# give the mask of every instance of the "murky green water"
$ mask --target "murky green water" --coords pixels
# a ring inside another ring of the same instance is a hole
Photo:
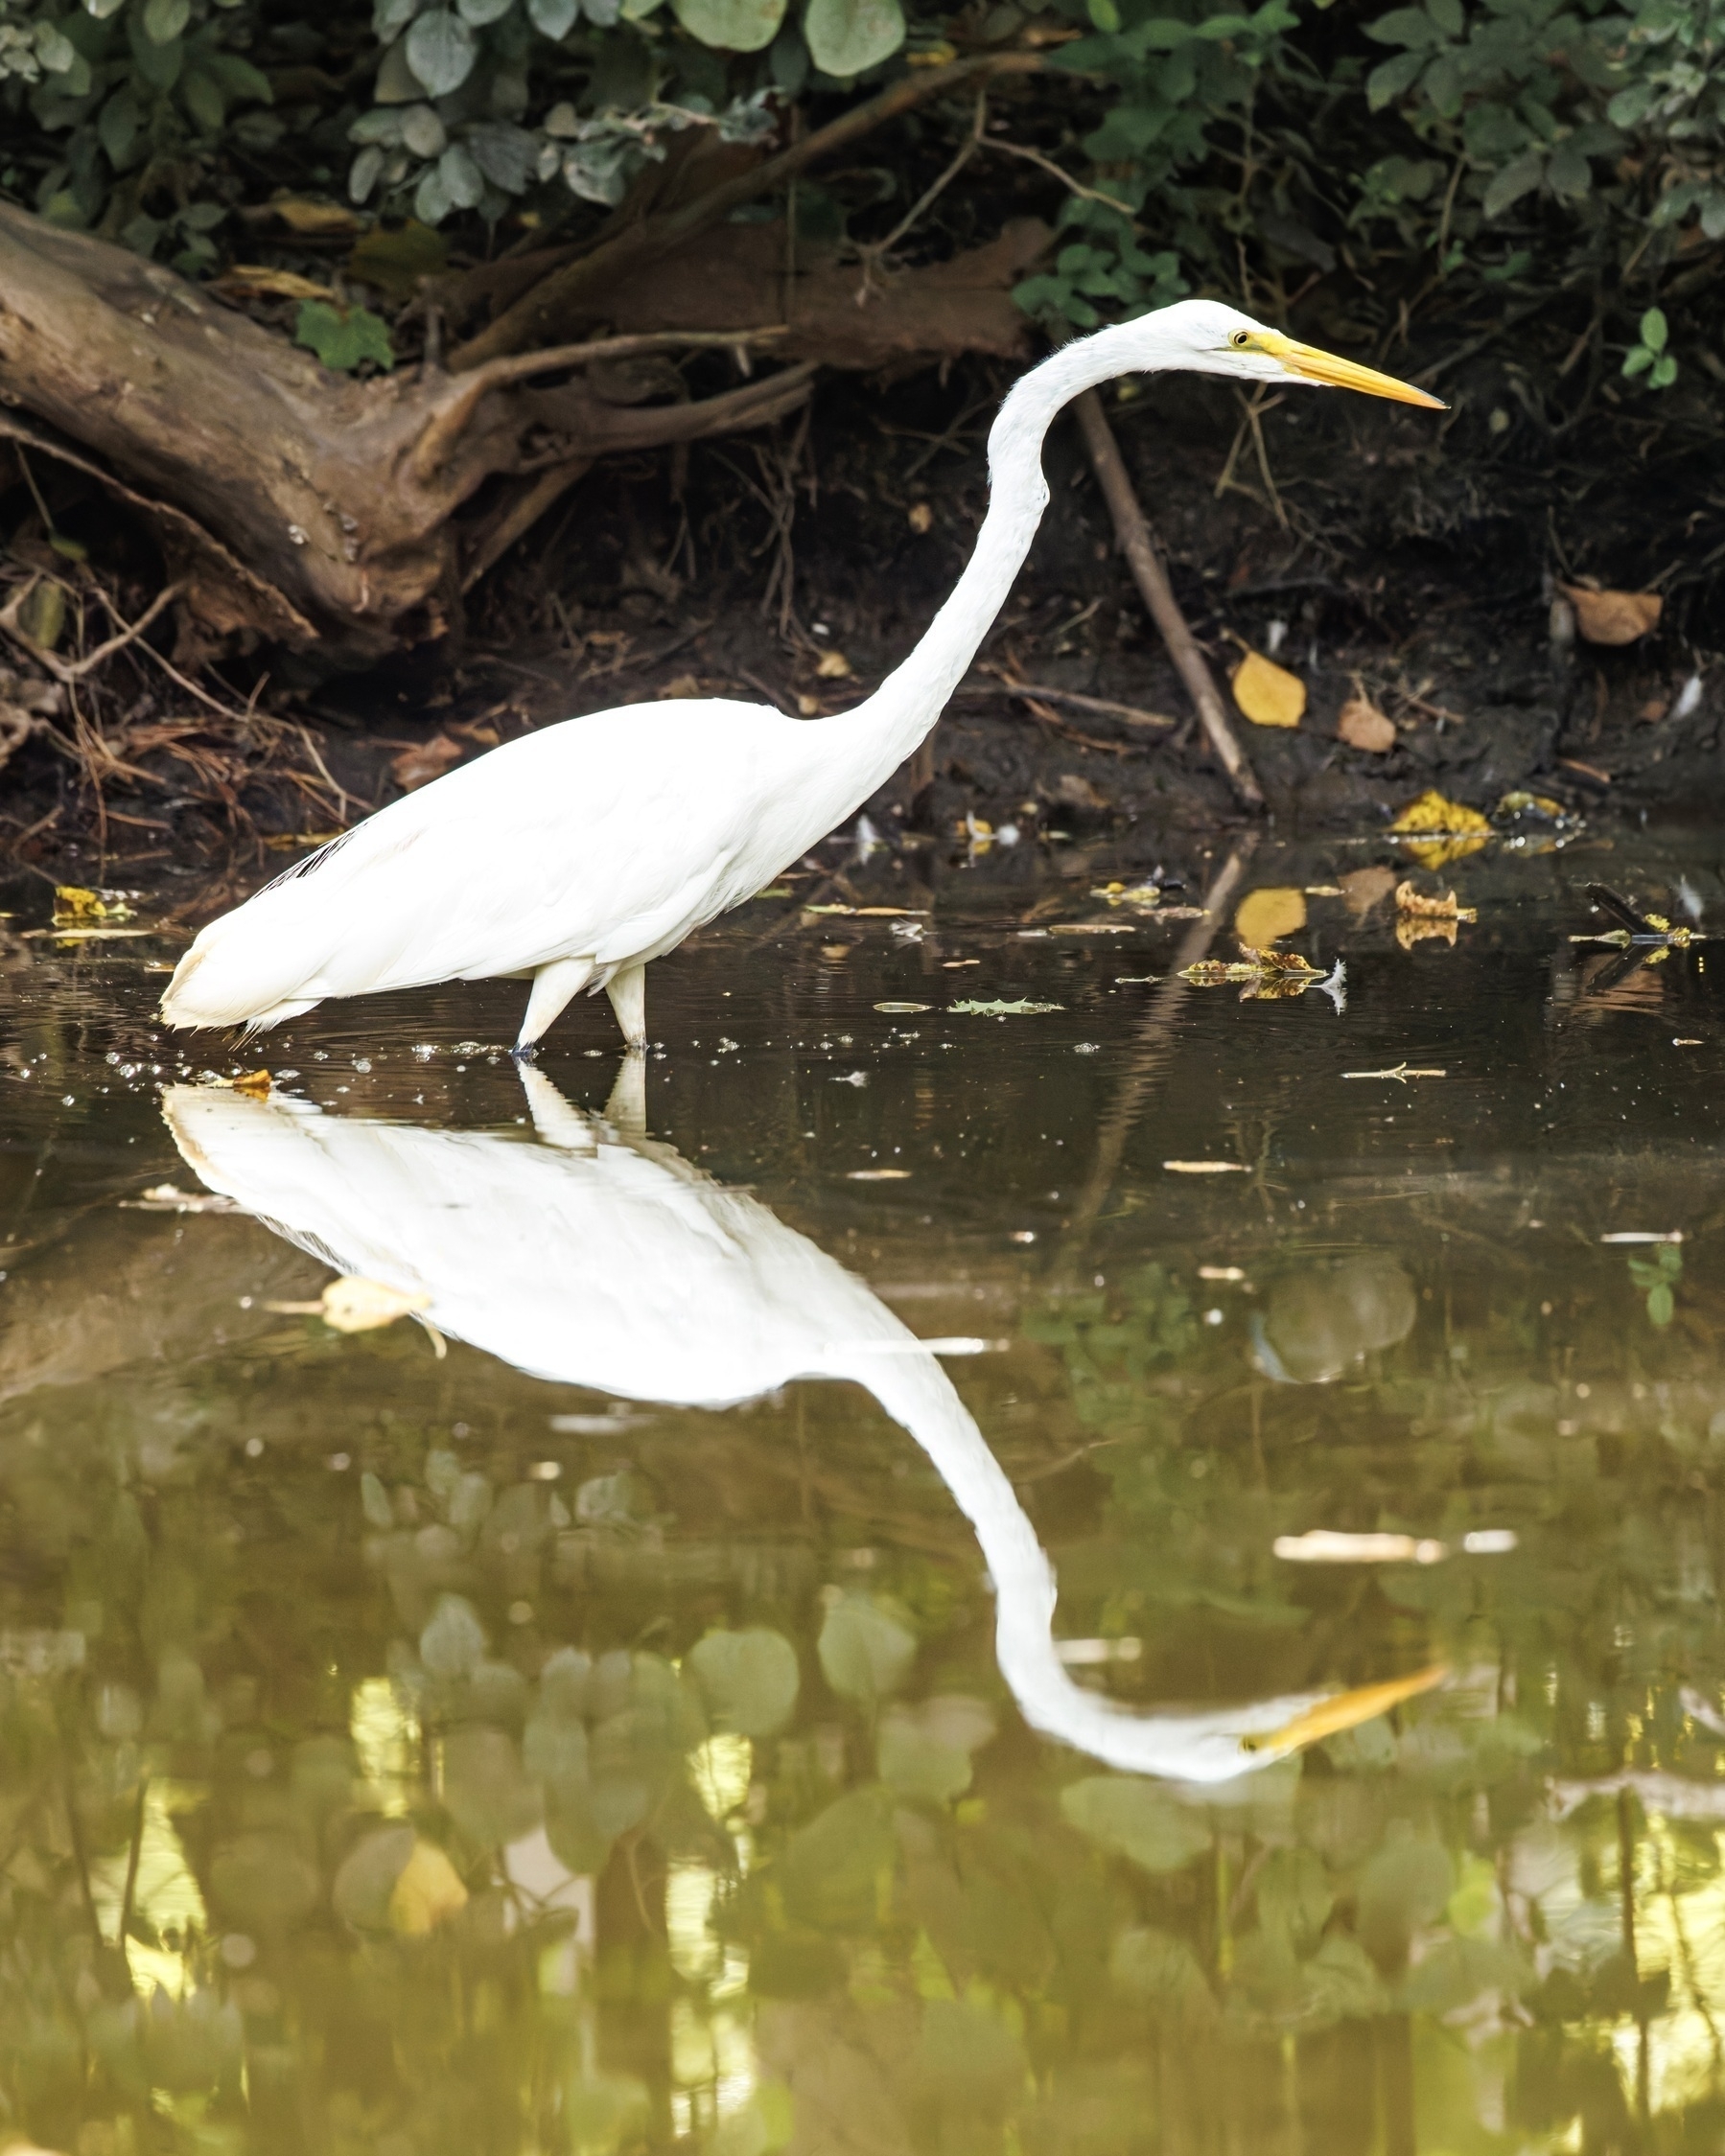
[[[1587,879],[1725,919],[1725,886],[1706,846],[1583,838],[1560,854],[1491,848],[1445,871],[1480,920],[1404,949],[1377,848],[1274,846],[1208,863],[1216,920],[1145,918],[1089,895],[1121,869],[1110,852],[863,868],[801,894],[932,913],[813,915],[769,899],[653,971],[649,1024],[670,1046],[617,1096],[609,1013],[583,1006],[524,1085],[502,1056],[520,995],[507,985],[326,1009],[268,1044],[273,1098],[198,1084],[149,1021],[168,941],[56,942],[39,889],[15,894],[0,1079],[0,2131],[59,2151],[619,2152],[678,2143],[720,2156],[1061,2156],[1712,2150],[1725,2144],[1725,1713],[1721,970],[1705,943],[1630,971],[1585,944]],[[1242,903],[1344,982],[1270,1000],[1168,979]],[[1206,1787],[1190,1713],[1239,1709],[1258,1744],[1329,1692],[1360,1694],[1290,1758]],[[419,1313],[344,1333],[319,1312],[338,1273],[382,1281]],[[1054,1646],[1037,1608],[1042,1549],[1060,1573]],[[962,999],[1058,1005],[996,1018],[953,1010]]]

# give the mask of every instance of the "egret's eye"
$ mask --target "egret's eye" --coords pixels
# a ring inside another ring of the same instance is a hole
[[[1250,347],[1252,340],[1250,333],[1244,330],[1239,330],[1231,334],[1229,341],[1233,348],[1243,350]]]

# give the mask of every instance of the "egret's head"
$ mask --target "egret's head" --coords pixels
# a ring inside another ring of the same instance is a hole
[[[1218,301],[1181,301],[1124,326],[1119,334],[1124,353],[1131,354],[1135,343],[1145,356],[1126,362],[1149,369],[1180,369],[1228,376],[1253,382],[1314,384],[1339,387],[1431,408],[1446,408],[1438,399],[1418,388],[1363,365],[1303,344]]]

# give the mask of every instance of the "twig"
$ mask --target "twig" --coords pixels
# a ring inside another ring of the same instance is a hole
[[[1142,597],[1191,696],[1202,727],[1241,802],[1251,811],[1263,811],[1265,800],[1248,761],[1236,737],[1209,669],[1173,593],[1101,403],[1094,390],[1086,390],[1076,402],[1086,447],[1113,521],[1117,540]]]
[[[460,589],[464,594],[473,589],[564,492],[579,481],[592,467],[592,458],[578,458],[554,465],[542,472],[499,520],[478,545],[473,558],[462,572]]]
[[[148,642],[144,642],[140,647],[176,684],[210,708],[228,720],[244,724],[247,714],[210,695],[179,671]],[[97,594],[105,608],[129,638],[137,634],[136,628],[128,623],[106,592],[98,585]]]
[[[1002,693],[1026,701],[1036,699],[1117,719],[1126,725],[1160,730],[1176,727],[1179,723],[1172,717],[1115,701],[1016,680],[993,669],[986,669],[996,672],[996,686],[987,689],[976,688],[963,693],[991,694]]]
[[[734,332],[645,333],[588,341],[497,359],[463,375],[446,401],[432,413],[415,446],[412,458],[413,475],[424,484],[434,477],[470,421],[480,400],[492,390],[536,374],[668,350],[727,348],[744,351],[752,345],[771,344],[789,334],[785,324]]]
[[[858,295],[859,304],[867,294],[874,267],[910,232],[944,191],[952,182],[983,143],[988,111],[986,87],[978,91],[970,134],[953,159],[888,235],[880,241],[859,247],[858,251],[864,269],[864,286]]]
[[[100,645],[83,659],[67,667],[61,678],[68,682],[82,679],[109,658],[140,637],[180,593],[185,587],[175,582],[165,587],[133,625]]]
[[[1135,220],[1136,213],[1127,204],[1115,197],[1083,184],[1068,174],[1054,160],[1033,148],[994,138],[988,138],[983,147],[1030,162],[1062,182],[1075,197],[1108,207],[1129,220]]]

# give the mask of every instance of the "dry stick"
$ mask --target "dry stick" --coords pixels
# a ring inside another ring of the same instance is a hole
[[[483,396],[494,389],[540,373],[670,350],[732,347],[741,357],[752,344],[769,344],[789,333],[783,324],[750,331],[646,333],[605,338],[500,359],[469,371],[429,420],[413,452],[413,473],[423,482],[434,477],[467,426]]]
[[[1179,722],[1172,717],[1112,700],[1002,677],[990,688],[967,693],[1003,694],[1024,701],[1037,700],[1114,718],[1130,726],[1160,730],[1176,727]]]
[[[473,589],[566,490],[579,481],[592,467],[593,459],[582,457],[557,464],[543,472],[504,514],[482,542],[461,575],[460,588],[464,594]]]
[[[574,309],[589,291],[612,287],[623,274],[642,267],[750,201],[775,193],[815,161],[846,148],[879,126],[960,83],[983,77],[1041,72],[1047,63],[1038,52],[1011,52],[971,58],[945,67],[916,71],[750,171],[707,191],[680,208],[629,227],[611,241],[548,275],[447,359],[452,371],[460,372],[522,349]]]
[[[1235,734],[1205,661],[1176,600],[1101,403],[1093,388],[1079,396],[1076,406],[1089,456],[1109,509],[1120,549],[1127,559],[1136,584],[1192,699],[1206,734],[1243,805],[1255,812],[1264,810],[1266,800]]]

